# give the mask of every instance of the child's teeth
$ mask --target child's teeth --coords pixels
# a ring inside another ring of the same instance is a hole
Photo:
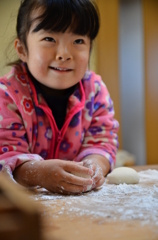
[[[61,70],[65,71],[68,69],[56,68],[58,70],[63,71]]]
[[[69,69],[63,68],[51,67],[54,69],[60,71],[69,71]]]

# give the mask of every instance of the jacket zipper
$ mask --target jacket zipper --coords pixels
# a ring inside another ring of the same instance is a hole
[[[73,109],[73,113],[74,114],[70,113],[66,121],[61,130],[61,131],[58,130],[57,144],[56,147],[54,158],[57,158],[58,156],[60,144],[63,139],[63,135],[64,136],[68,126],[70,122],[76,113],[81,110],[81,107],[77,107],[74,111]]]

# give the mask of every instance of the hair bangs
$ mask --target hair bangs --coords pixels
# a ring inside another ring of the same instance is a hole
[[[96,12],[96,8],[94,11],[94,5],[90,4],[86,6],[84,0],[79,0],[71,1],[73,0],[62,1],[57,0],[53,2],[49,1],[49,6],[47,0],[47,5],[42,12],[43,13],[33,20],[33,22],[37,20],[37,24],[33,31],[33,32],[37,32],[41,30],[42,29],[53,32],[64,32],[68,30],[74,33],[75,34],[82,35],[86,35],[92,40],[95,38],[98,32],[99,28],[99,20],[98,16]]]

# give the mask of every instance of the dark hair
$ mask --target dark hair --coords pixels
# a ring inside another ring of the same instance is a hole
[[[99,30],[99,14],[98,9],[95,3],[90,0],[23,0],[19,9],[17,20],[17,25],[16,29],[17,33],[17,37],[20,39],[27,49],[26,37],[33,23],[37,20],[37,24],[33,32],[37,32],[42,29],[50,31],[59,32],[65,32],[68,28],[72,32],[76,34],[83,35],[87,35],[92,42],[97,35]],[[37,11],[35,10],[39,10],[40,14],[36,17],[33,16],[33,11]]]

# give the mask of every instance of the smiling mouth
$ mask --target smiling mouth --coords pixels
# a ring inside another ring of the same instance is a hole
[[[59,72],[68,72],[72,71],[72,69],[64,68],[50,67],[52,69]]]

